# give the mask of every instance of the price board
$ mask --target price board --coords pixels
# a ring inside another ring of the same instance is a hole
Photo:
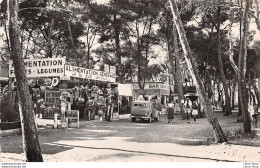
[[[46,91],[45,94],[45,101],[46,105],[54,105],[59,107],[61,103],[60,104],[60,100],[61,92],[59,91]]]
[[[65,115],[66,113],[65,117],[69,119],[71,120],[69,121],[76,120],[77,120],[77,126],[79,129],[79,110],[66,110]]]

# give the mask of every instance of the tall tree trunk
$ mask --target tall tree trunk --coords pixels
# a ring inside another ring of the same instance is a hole
[[[246,70],[247,50],[247,44],[248,28],[249,24],[248,20],[248,16],[249,6],[250,0],[246,0],[244,9],[243,16],[242,24],[243,30],[241,33],[242,34],[241,38],[241,42],[239,52],[239,68],[238,83],[240,92],[239,93],[240,100],[242,113],[244,122],[243,120],[244,131],[248,133],[252,132],[251,131],[251,126],[249,114],[248,110],[248,106],[246,85],[246,81],[245,76]]]
[[[87,46],[87,68],[90,68],[90,48],[91,47]]]
[[[178,43],[178,39],[177,38],[178,34],[175,26],[173,24],[173,40],[174,50],[174,54],[176,62],[175,67],[175,73],[173,73],[174,75],[175,82],[176,84],[178,97],[180,102],[179,103],[180,105],[181,115],[183,119],[185,118],[184,105],[182,102],[183,99],[184,101],[183,86],[181,76],[181,72],[180,59]]]
[[[26,75],[24,63],[22,57],[22,51],[20,47],[19,33],[18,24],[18,11],[19,7],[18,4],[18,0],[8,0],[8,11],[9,31],[11,51],[11,56],[13,60],[15,72],[15,76],[17,81],[17,87],[19,104],[19,108],[21,119],[21,125],[22,127],[24,151],[26,155],[26,160],[29,162],[42,162],[43,160],[41,153],[41,150],[38,138],[37,128],[36,127],[33,108],[32,107],[32,103],[31,96],[29,91],[28,82]]]
[[[231,115],[230,102],[230,98],[229,96],[227,82],[225,77],[223,65],[221,53],[221,39],[220,26],[221,8],[219,3],[218,6],[219,4],[217,12],[218,16],[217,30],[218,38],[217,36],[218,46],[218,52],[217,50],[218,55],[219,71],[220,69],[221,80],[223,84],[224,91],[225,97],[225,111],[226,109],[225,115]]]
[[[257,85],[256,81],[253,81],[253,84],[252,84],[256,98],[258,106],[260,105],[260,101],[259,103],[260,99],[259,92],[256,85]]]
[[[118,24],[119,26],[118,21],[115,13],[114,18],[114,29],[115,33],[116,49],[116,55],[118,66],[117,73],[118,71],[118,82],[123,82],[122,64],[121,61],[121,55],[120,40],[120,31],[118,26]]]
[[[72,33],[70,21],[68,21],[67,24],[68,24],[69,38],[70,38],[71,44],[73,51],[74,58],[76,63],[76,66],[80,65],[79,64],[78,58],[79,59],[78,57],[79,55],[76,49],[76,46],[75,46]]]
[[[49,26],[49,29],[47,41],[46,52],[46,56],[44,57],[49,58],[47,57],[52,58],[52,47],[51,40],[53,29],[54,22],[54,18],[52,18]]]
[[[232,89],[232,109],[235,109],[235,98],[236,86],[237,80],[235,79],[233,80]]]
[[[6,37],[6,41],[9,54],[11,52],[10,43],[8,32],[8,27],[7,22],[5,22],[4,27]]]
[[[199,76],[198,71],[195,65],[195,61],[192,55],[192,53],[189,45],[187,39],[186,35],[179,13],[177,5],[175,0],[169,0],[173,16],[173,20],[176,26],[179,37],[182,47],[184,54],[185,59],[191,76],[193,80],[202,103],[204,103],[204,109],[207,117],[210,124],[213,128],[214,131],[215,141],[219,143],[226,142],[227,142],[227,139],[213,111],[213,108],[210,101],[209,100],[205,91],[205,89]]]
[[[260,15],[259,4],[259,0],[254,0],[256,8],[256,15],[255,20],[257,27],[258,31],[260,31]]]

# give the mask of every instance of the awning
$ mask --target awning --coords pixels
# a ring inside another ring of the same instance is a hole
[[[0,77],[0,81],[6,81],[10,79],[5,77]]]

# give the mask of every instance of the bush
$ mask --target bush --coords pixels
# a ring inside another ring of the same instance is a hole
[[[225,133],[228,140],[235,140],[250,139],[256,139],[257,137],[256,130],[252,130],[251,133],[246,133],[243,128],[239,127],[241,128],[236,129],[233,131],[229,131]]]
[[[1,122],[11,122],[19,120],[19,111],[17,103],[16,105],[12,102],[9,101],[8,95],[5,95],[5,96],[1,98],[0,107],[1,112],[0,116],[1,118]]]
[[[17,122],[8,122],[0,123],[0,126],[1,130],[7,130],[12,129],[21,128],[21,122],[19,121],[15,121]]]

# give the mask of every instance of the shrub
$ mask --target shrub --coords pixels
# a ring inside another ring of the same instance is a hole
[[[9,97],[8,96],[10,95],[5,95],[5,96],[1,98],[0,106],[1,114],[1,122],[10,122],[19,120],[19,111],[17,103],[16,105],[12,102],[9,101]]]
[[[246,133],[243,128],[239,127],[241,128],[236,129],[233,131],[229,131],[225,133],[227,138],[229,139],[227,140],[235,140],[250,139],[256,139],[257,137],[256,130],[252,130],[251,133]]]

